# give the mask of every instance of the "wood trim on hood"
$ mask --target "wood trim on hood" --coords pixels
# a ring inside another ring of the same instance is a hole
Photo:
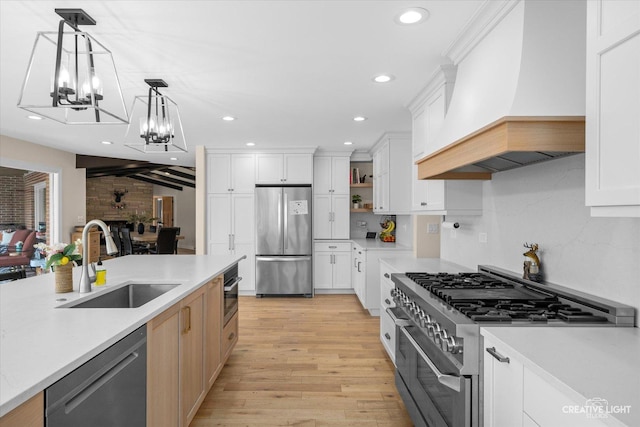
[[[535,116],[506,116],[417,161],[419,179],[463,179],[490,180],[492,173],[585,151],[585,116],[555,116],[551,117]]]

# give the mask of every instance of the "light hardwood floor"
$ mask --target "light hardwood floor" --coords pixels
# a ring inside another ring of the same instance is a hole
[[[190,427],[229,426],[388,426],[399,427],[412,425],[409,417],[394,385],[394,369],[379,340],[379,318],[370,316],[360,305],[355,295],[318,295],[313,298],[271,298],[239,297],[239,341],[234,351],[192,422]]]

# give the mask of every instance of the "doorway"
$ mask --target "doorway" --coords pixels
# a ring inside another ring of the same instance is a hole
[[[154,196],[153,211],[153,217],[158,218],[155,223],[164,227],[173,227],[174,225],[173,205],[174,205],[172,196]]]

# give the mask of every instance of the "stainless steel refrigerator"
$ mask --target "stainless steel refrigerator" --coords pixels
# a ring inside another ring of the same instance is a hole
[[[256,233],[256,296],[279,295],[302,295],[310,297],[313,293],[312,266],[312,195],[311,186],[257,186],[255,191]]]

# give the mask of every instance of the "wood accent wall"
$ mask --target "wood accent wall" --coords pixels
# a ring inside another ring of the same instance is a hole
[[[129,215],[137,212],[140,214],[144,213],[149,216],[152,216],[153,208],[153,185],[148,183],[125,177],[106,176],[108,177],[91,178],[87,178],[86,183],[86,219],[117,220],[126,220]],[[114,191],[117,190],[121,191],[126,189],[128,192],[122,198],[120,205],[127,205],[123,208],[115,208],[115,200]]]

